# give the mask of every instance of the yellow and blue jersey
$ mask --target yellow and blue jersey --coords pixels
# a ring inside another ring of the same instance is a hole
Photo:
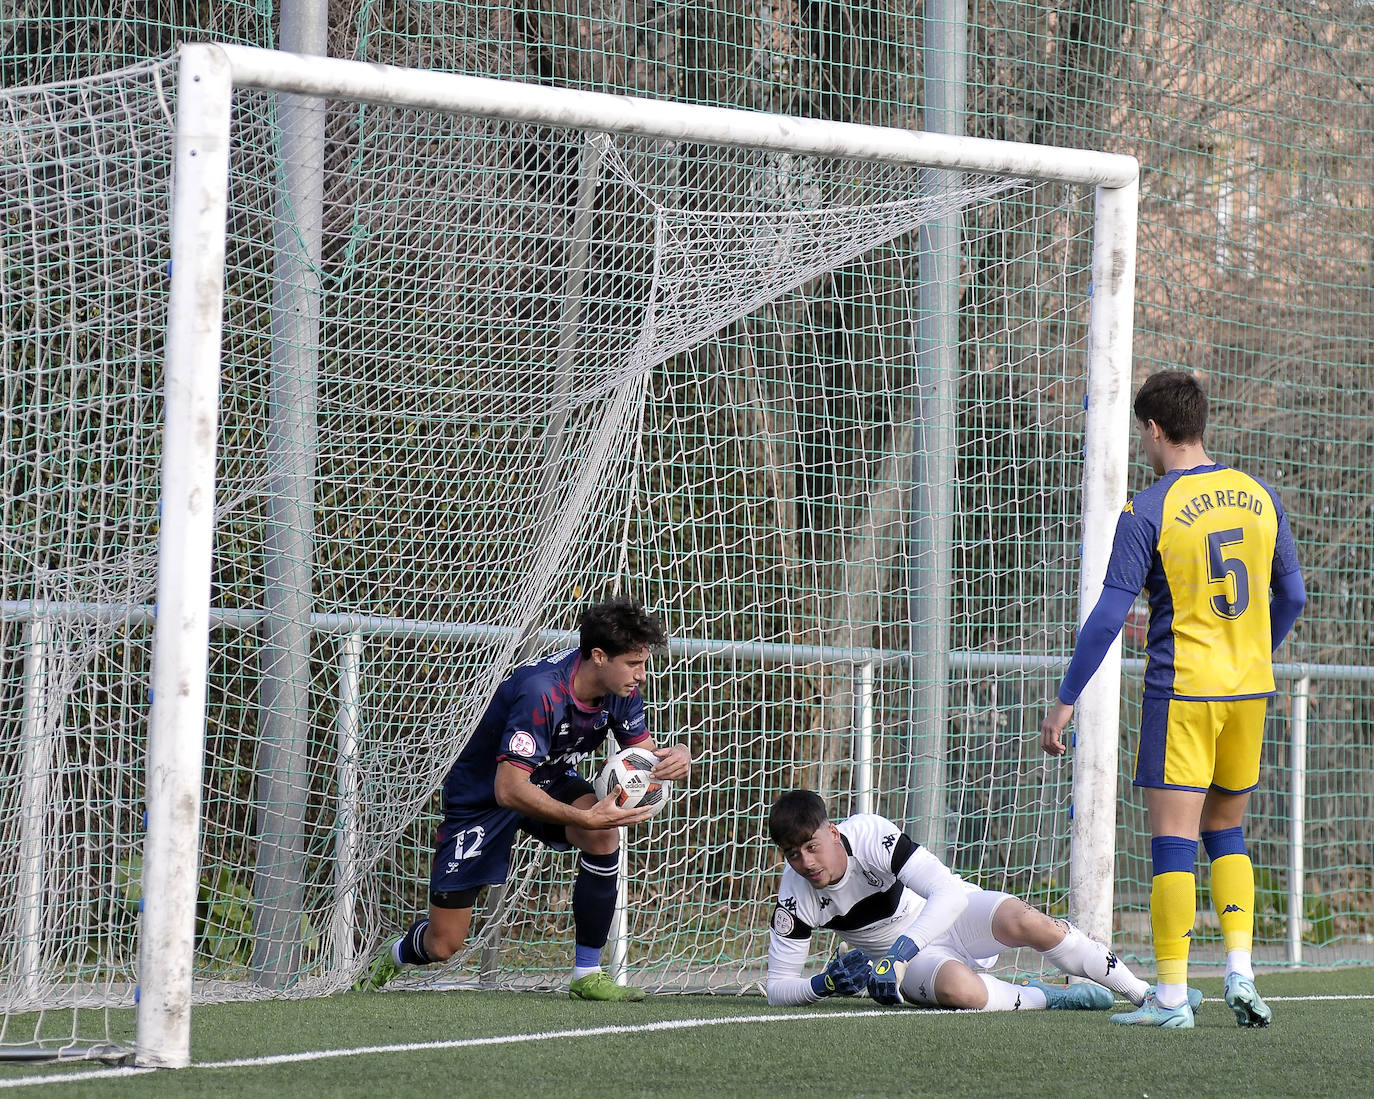
[[[1146,592],[1150,607],[1144,686],[1146,695],[1193,700],[1213,700],[1261,697],[1274,694],[1269,592],[1273,579],[1298,570],[1297,553],[1287,519],[1275,493],[1260,480],[1221,464],[1171,471],[1128,502],[1119,520],[1104,585],[1134,593]]]

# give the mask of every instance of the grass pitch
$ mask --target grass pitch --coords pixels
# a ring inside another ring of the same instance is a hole
[[[1263,974],[1258,984],[1274,1010],[1275,1024],[1266,1030],[1240,1030],[1221,1000],[1219,978],[1196,980],[1208,998],[1193,1031],[1138,1030],[1109,1026],[1105,1013],[1061,1012],[978,1014],[878,1008],[865,1000],[831,1000],[807,1009],[772,1009],[756,997],[665,996],[630,1005],[587,1004],[550,994],[475,992],[351,993],[316,1001],[218,1005],[196,1009],[191,1068],[174,1071],[104,1069],[88,1065],[0,1067],[0,1090],[16,1095],[128,1097],[390,1096],[711,1096],[1149,1096],[1344,1096],[1368,1094],[1374,1074],[1374,970]]]

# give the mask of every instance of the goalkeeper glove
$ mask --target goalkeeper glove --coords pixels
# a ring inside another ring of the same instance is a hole
[[[896,939],[885,956],[875,965],[867,985],[868,995],[876,1002],[891,1006],[902,1004],[900,985],[910,961],[919,951],[917,945],[904,934]]]
[[[867,955],[861,950],[853,949],[841,956],[837,948],[824,972],[813,976],[810,981],[813,992],[822,997],[837,994],[845,996],[856,995],[864,989],[868,980],[870,965]]]

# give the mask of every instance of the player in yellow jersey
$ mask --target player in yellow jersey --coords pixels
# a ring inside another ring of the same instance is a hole
[[[1268,1026],[1273,1015],[1255,989],[1251,958],[1255,878],[1243,835],[1244,814],[1259,777],[1260,752],[1267,700],[1276,690],[1271,657],[1298,617],[1307,598],[1289,525],[1276,494],[1260,480],[1211,460],[1202,443],[1207,420],[1207,395],[1190,372],[1165,370],[1146,379],[1132,406],[1143,451],[1159,480],[1129,501],[1120,517],[1101,597],[1081,630],[1056,700],[1041,723],[1041,747],[1052,756],[1065,753],[1064,733],[1075,702],[1122,626],[1135,598],[1143,589],[1150,606],[1142,719],[1133,783],[1145,789],[1152,839],[1151,921],[1158,982],[1138,1009],[1111,1017],[1115,1024],[1193,1027],[1186,985],[1189,946],[1196,914],[1195,867],[1199,837],[1211,862],[1211,888],[1227,954],[1225,998],[1241,1027]]]

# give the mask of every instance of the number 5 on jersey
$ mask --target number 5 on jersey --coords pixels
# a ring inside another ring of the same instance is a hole
[[[1225,552],[1228,548],[1241,545],[1244,539],[1244,531],[1240,528],[1232,528],[1207,534],[1209,580],[1214,584],[1223,584],[1222,593],[1212,596],[1211,605],[1217,616],[1230,620],[1238,619],[1246,610],[1250,600],[1248,571],[1243,561],[1235,556],[1228,557]]]

